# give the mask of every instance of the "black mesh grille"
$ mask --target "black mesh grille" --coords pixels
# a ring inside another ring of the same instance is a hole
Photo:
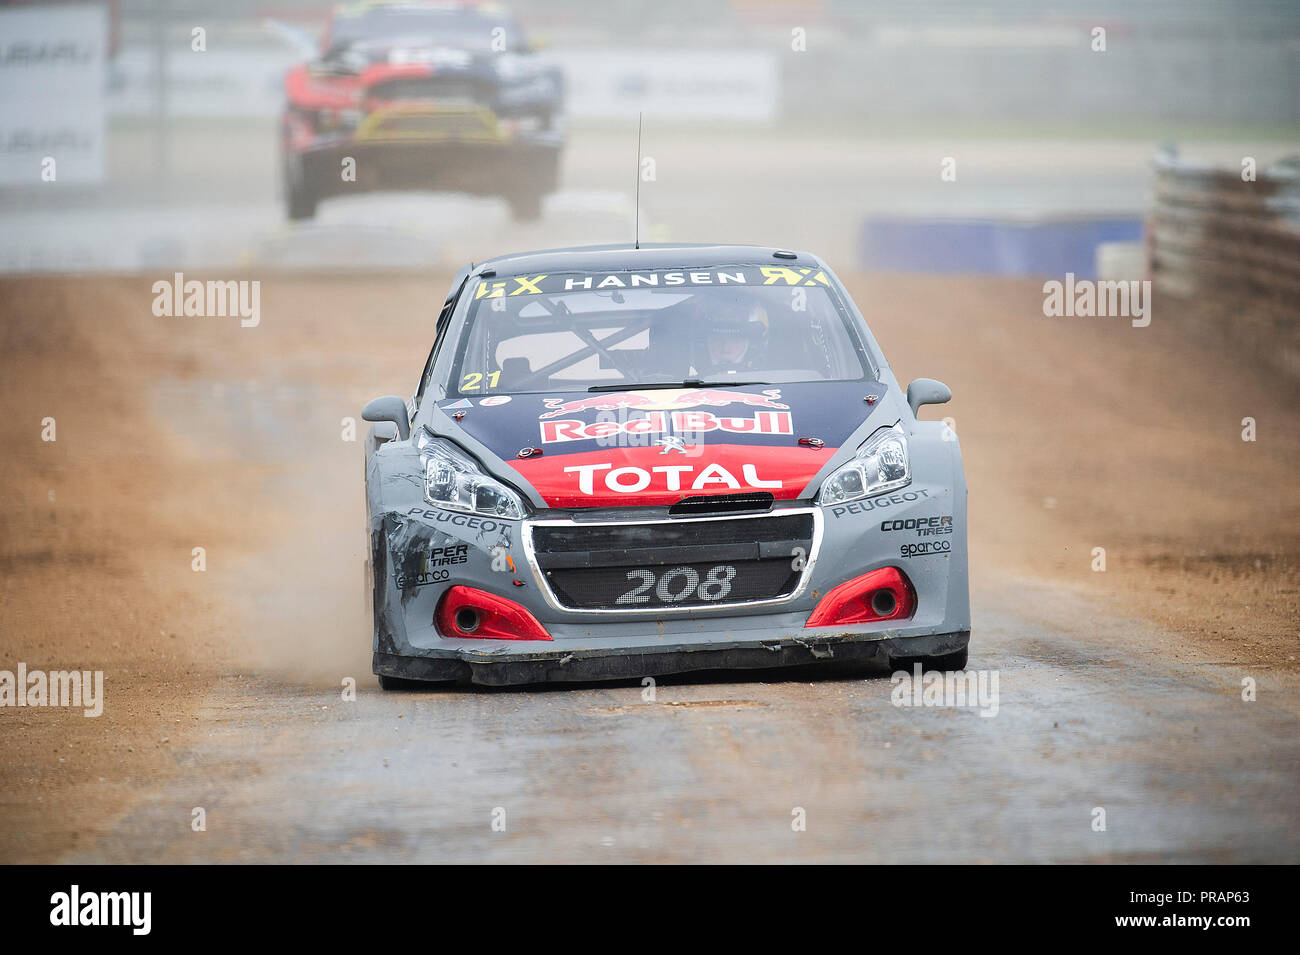
[[[383,81],[370,86],[369,95],[377,100],[418,100],[474,102],[478,100],[479,90],[474,82],[458,77],[434,77],[407,77]]]
[[[533,528],[533,544],[538,556],[551,552],[584,551],[628,547],[716,544],[724,543],[777,541],[789,539],[812,540],[813,518],[808,513],[741,520],[694,521],[645,524],[632,523],[624,524],[537,526]]]
[[[701,516],[749,511],[769,511],[774,503],[774,496],[769,492],[753,492],[740,494],[711,495],[688,497],[669,507],[669,516],[674,517]]]
[[[694,521],[678,523],[537,526],[532,529],[534,552],[539,566],[560,603],[571,608],[612,610],[699,607],[770,599],[791,594],[798,585],[802,568],[812,548],[813,518],[809,513],[740,520]]]

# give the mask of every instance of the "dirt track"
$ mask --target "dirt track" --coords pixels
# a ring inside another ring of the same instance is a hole
[[[974,613],[971,666],[1002,673],[1000,714],[891,708],[888,680],[697,682],[661,687],[658,704],[642,704],[639,686],[518,693],[380,694],[368,670],[369,639],[362,598],[361,444],[340,440],[341,422],[375,394],[410,392],[448,276],[302,279],[262,276],[262,326],[243,330],[234,319],[155,319],[148,277],[0,282],[4,366],[1,667],[104,669],[108,702],[98,720],[55,709],[0,709],[0,861],[559,859],[738,859],[1288,861],[1300,860],[1300,712],[1296,620],[1300,615],[1300,416],[1294,397],[1238,362],[1180,339],[1177,316],[1156,305],[1151,327],[1137,330],[1118,320],[1044,319],[1038,283],[856,275],[849,283],[903,382],[922,374],[948,381],[969,475]],[[208,832],[190,832],[191,807],[208,809]],[[791,807],[808,809],[808,832],[790,832]],[[488,828],[495,806],[511,813],[507,834]],[[1092,833],[1090,811],[1107,807],[1109,831]],[[341,679],[358,681],[358,702],[340,701]],[[1257,679],[1259,700],[1241,702],[1241,679]],[[1258,442],[1240,440],[1244,416],[1257,419]],[[41,442],[43,417],[57,419],[57,442]],[[1092,572],[1092,548],[1106,547],[1107,572]],[[191,571],[193,547],[206,548],[207,572]]]

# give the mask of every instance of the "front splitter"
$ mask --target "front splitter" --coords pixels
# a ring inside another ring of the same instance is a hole
[[[495,648],[489,651],[429,649],[416,656],[376,652],[373,656],[373,672],[380,675],[415,681],[471,683],[494,686],[631,679],[710,670],[745,670],[786,667],[877,664],[888,669],[893,658],[943,656],[963,650],[969,643],[970,631],[900,637],[867,637],[857,634],[800,637],[714,645],[700,644],[642,648],[577,649],[561,653]]]

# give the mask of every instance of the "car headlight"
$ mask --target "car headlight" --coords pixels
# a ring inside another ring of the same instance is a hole
[[[556,87],[552,77],[543,74],[531,77],[505,87],[501,91],[501,99],[504,103],[515,104],[548,99],[552,98],[556,93]]]
[[[859,449],[854,458],[832,473],[823,484],[818,494],[817,503],[824,505],[840,504],[903,487],[910,483],[911,478],[906,435],[898,424],[877,430]]]
[[[360,123],[362,114],[360,109],[323,109],[317,113],[317,129],[321,132],[328,132],[353,129]]]
[[[430,437],[422,433],[418,442],[422,461],[425,466],[425,498],[431,504],[445,509],[507,519],[520,519],[524,517],[525,507],[518,494],[496,479],[484,473],[474,461],[449,442]]]

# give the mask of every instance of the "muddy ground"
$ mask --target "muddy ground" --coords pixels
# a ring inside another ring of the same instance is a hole
[[[248,861],[583,860],[600,851],[619,861],[703,860],[1048,861],[1297,861],[1300,857],[1300,709],[1297,620],[1300,616],[1300,416],[1295,393],[1242,359],[1186,339],[1175,303],[1157,300],[1148,329],[1113,319],[1045,319],[1038,282],[842,273],[903,382],[924,374],[952,385],[954,402],[926,413],[953,418],[969,473],[974,618],[970,665],[1002,674],[1000,715],[891,708],[887,679],[672,681],[647,705],[637,685],[565,690],[381,695],[371,675],[363,590],[362,422],[349,442],[343,429],[370,396],[411,392],[450,275],[261,276],[262,324],[245,330],[235,319],[154,317],[150,276],[0,280],[4,415],[0,415],[0,668],[103,669],[107,701],[99,719],[60,709],[0,709],[0,861]],[[507,833],[490,830],[492,809],[511,813]],[[807,809],[807,832],[790,831],[792,807]],[[208,831],[191,831],[193,807],[206,807]],[[358,702],[340,700],[343,678],[356,678]],[[1108,832],[1090,827],[1097,806],[1108,808]],[[1258,700],[1241,701],[1244,677],[1257,681]],[[41,440],[45,417],[56,419],[56,441]],[[1254,418],[1257,441],[1242,441],[1244,417]],[[193,548],[204,547],[206,571],[193,571]],[[1105,572],[1093,571],[1095,547],[1105,547]]]

